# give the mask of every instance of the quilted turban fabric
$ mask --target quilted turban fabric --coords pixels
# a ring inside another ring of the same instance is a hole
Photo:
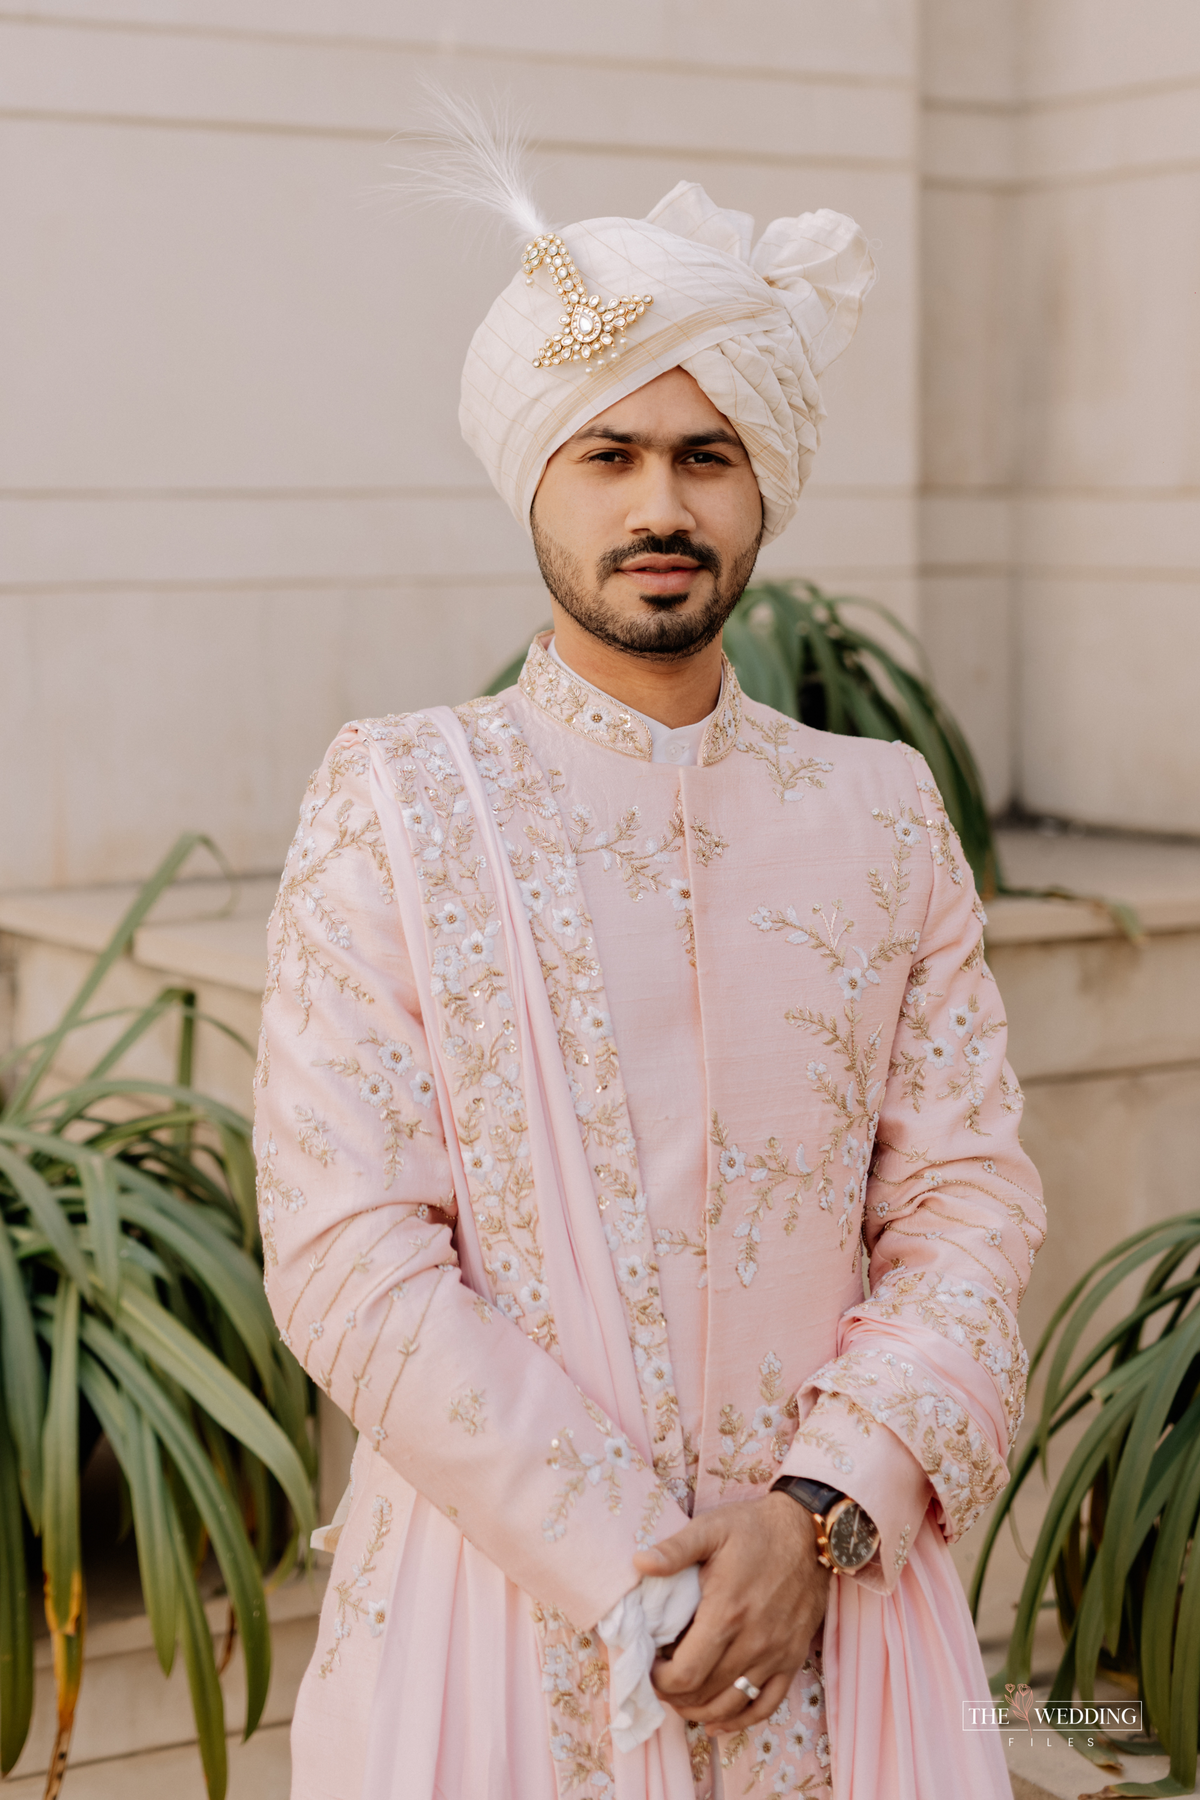
[[[526,531],[532,502],[549,457],[587,421],[674,366],[686,370],[737,430],[750,456],[764,502],[764,542],[777,537],[792,517],[818,445],[823,410],[817,379],[849,343],[876,272],[864,235],[854,220],[826,209],[772,222],[752,248],[753,220],[747,214],[718,208],[696,183],[680,183],[644,220],[601,218],[574,224],[560,233],[586,285],[603,297],[650,293],[654,305],[627,328],[627,344],[618,359],[597,368],[575,361],[535,368],[532,361],[558,326],[563,307],[547,268],[539,268],[530,287],[520,270],[494,303],[472,340],[462,377],[460,420],[463,436]]]

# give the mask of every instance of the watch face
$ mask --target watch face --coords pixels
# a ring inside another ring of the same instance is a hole
[[[869,1516],[857,1503],[852,1502],[838,1509],[827,1528],[830,1558],[843,1571],[853,1572],[863,1567],[874,1555],[879,1540],[877,1531]]]

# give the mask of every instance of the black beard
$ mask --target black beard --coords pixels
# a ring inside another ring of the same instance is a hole
[[[677,533],[663,538],[649,536],[603,554],[597,564],[595,586],[588,590],[580,561],[540,529],[535,515],[531,514],[533,542],[542,577],[553,598],[585,631],[608,646],[639,657],[683,660],[698,653],[718,637],[751,577],[761,541],[761,526],[752,543],[734,559],[724,580],[722,559],[713,548]],[[601,596],[602,584],[628,561],[642,555],[678,556],[692,559],[711,576],[711,591],[699,610],[681,616],[674,610],[685,602],[673,597],[641,596],[645,603],[660,610],[650,618],[624,618],[606,604]]]

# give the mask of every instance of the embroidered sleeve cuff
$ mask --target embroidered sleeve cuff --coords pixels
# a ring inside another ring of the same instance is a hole
[[[839,1394],[822,1394],[795,1437],[779,1473],[809,1478],[844,1491],[867,1511],[881,1534],[878,1555],[854,1579],[877,1592],[890,1592],[898,1580],[931,1498],[930,1482],[919,1464],[895,1434],[886,1428],[874,1431],[868,1440],[853,1426],[845,1400]]]

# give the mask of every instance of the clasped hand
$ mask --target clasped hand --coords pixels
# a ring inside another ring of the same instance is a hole
[[[710,1735],[743,1729],[769,1717],[787,1693],[825,1613],[830,1574],[817,1560],[815,1528],[810,1514],[784,1493],[707,1511],[674,1536],[633,1559],[641,1575],[667,1575],[699,1563],[702,1598],[691,1625],[670,1660],[656,1659],[651,1679],[662,1700],[688,1720],[704,1723]],[[741,1676],[763,1691],[753,1703],[732,1684]]]

